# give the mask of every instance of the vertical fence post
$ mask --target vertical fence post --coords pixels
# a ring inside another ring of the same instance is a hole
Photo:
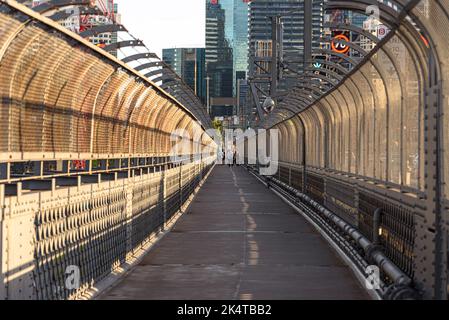
[[[182,168],[183,166],[181,162],[179,165],[179,186],[180,202],[180,208],[179,208],[181,211],[183,204],[183,198],[182,181]]]
[[[134,180],[135,178],[128,175],[128,177],[124,185],[126,196],[126,260],[129,261],[132,257],[133,252],[132,241],[132,236],[133,230],[132,226],[133,212],[133,198]]]
[[[1,262],[0,289],[0,298],[11,300],[32,300],[36,299],[36,294],[34,286],[34,276],[35,269],[34,258],[35,216],[39,209],[41,195],[38,193],[27,197],[27,201],[20,202],[21,197],[13,197],[6,202],[2,195],[2,204],[0,223],[1,228],[0,235]],[[0,190],[4,195],[4,185],[2,185]]]
[[[302,118],[299,115],[298,119],[301,124],[303,132],[302,143],[302,161],[303,169],[302,180],[303,188],[302,193],[307,194],[307,157],[306,150],[307,152],[306,134],[306,127]]]
[[[448,234],[444,231],[443,206],[443,189],[444,179],[443,174],[444,170],[443,155],[443,104],[439,65],[436,55],[433,51],[429,60],[429,72],[428,85],[425,92],[424,119],[424,125],[425,187],[426,197],[424,201],[427,206],[423,216],[415,215],[416,231],[414,253],[416,257],[414,265],[415,281],[425,292],[424,299],[447,299],[447,251],[445,238]]]
[[[290,165],[289,167],[289,172],[288,185],[291,186],[292,186],[292,180],[291,182],[292,178],[291,180],[292,176],[292,169]]]
[[[3,224],[4,218],[6,205],[5,200],[5,185],[0,183],[0,300],[5,300],[7,297],[5,277],[6,272],[5,267],[5,261],[6,254],[4,246],[5,245],[4,236],[4,222]]]
[[[163,222],[164,220],[163,227],[163,231],[167,230],[166,229],[167,219],[167,194],[168,196],[167,187],[167,165],[164,165],[163,168],[161,166],[162,171],[161,173],[163,181],[163,185],[162,183],[163,188],[162,192],[163,198]]]

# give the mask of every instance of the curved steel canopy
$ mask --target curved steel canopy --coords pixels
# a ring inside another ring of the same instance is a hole
[[[104,15],[104,13],[89,0],[51,0],[31,9],[42,14],[55,11],[49,18],[55,21],[61,21],[68,18],[74,14],[84,15],[89,14]],[[163,69],[153,71],[146,75],[147,78],[155,75],[159,75],[163,72],[165,74],[171,74],[173,79],[173,85],[184,82],[172,71],[168,71],[172,69],[163,62],[156,54],[149,52],[145,52],[127,56],[122,59],[122,63],[128,63],[147,58],[150,62],[137,66],[134,70],[139,71],[163,66]],[[201,102],[187,85],[182,85],[179,90],[173,91],[174,97],[185,103],[202,122],[204,125],[211,126],[211,122],[207,115]],[[114,23],[106,25],[94,26],[90,29],[80,33],[80,37],[87,38],[103,33],[122,32],[128,32],[124,26]],[[105,46],[103,50],[112,53],[119,49],[129,47],[143,47],[147,49],[145,45],[142,41],[135,39],[131,34],[132,40],[125,40]],[[76,7],[78,11],[73,10],[73,7]],[[26,0],[20,0],[21,4]],[[187,96],[190,100],[184,99]],[[156,61],[150,61],[154,58]]]
[[[348,64],[349,68],[341,64],[337,64],[329,59],[314,59],[313,61],[320,64],[320,68],[315,68],[307,63],[304,69],[307,72],[296,78],[298,82],[294,85],[295,89],[291,90],[284,99],[281,100],[278,107],[265,120],[265,125],[272,125],[277,112],[283,110],[292,110],[286,107],[288,103],[292,102],[291,97],[300,95],[310,102],[309,106],[336,88],[371,54],[363,48],[353,43],[346,43],[343,39],[342,42],[358,53],[361,58],[351,57],[345,54],[341,54],[325,48],[313,48],[312,55],[319,56],[335,57],[344,61]],[[389,4],[376,0],[327,0],[325,10],[348,10],[357,12],[363,14],[371,14],[369,9],[375,6],[379,11],[379,17],[384,24],[391,30],[395,30],[399,25],[406,15],[407,8],[418,1],[410,1],[406,0],[396,1],[388,1]],[[382,41],[374,35],[356,26],[350,24],[332,23],[325,23],[324,27],[333,30],[345,30],[353,32],[365,37],[377,47]],[[323,37],[322,39],[326,44],[333,40],[329,37]],[[316,84],[312,84],[315,79],[322,83]],[[289,69],[288,64],[291,61],[286,60],[286,68]]]

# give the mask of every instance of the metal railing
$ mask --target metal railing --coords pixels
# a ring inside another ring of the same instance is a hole
[[[4,209],[0,224],[4,231],[1,249],[3,269],[0,290],[0,299],[48,299],[55,300],[80,298],[110,275],[119,271],[132,259],[139,255],[144,247],[176,218],[214,164],[214,158],[211,157],[188,163],[165,164],[138,175],[135,171],[127,171],[128,175],[120,179],[118,173],[109,181],[101,181],[60,188],[47,191],[23,193],[15,196],[1,197],[1,205]],[[4,192],[4,185],[0,185],[0,191]]]

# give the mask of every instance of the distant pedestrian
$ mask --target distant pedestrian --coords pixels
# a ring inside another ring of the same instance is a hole
[[[226,153],[226,157],[227,163],[229,166],[230,167],[232,166],[233,162],[233,153],[232,149],[228,149]]]
[[[236,149],[235,153],[234,160],[235,165],[238,166],[239,166],[240,163],[238,162],[239,160],[239,154]]]

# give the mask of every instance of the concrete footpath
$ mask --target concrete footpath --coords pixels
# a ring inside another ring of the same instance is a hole
[[[321,236],[307,221],[241,167],[217,166],[193,202],[188,212],[178,222],[172,232],[165,236],[131,273],[113,288],[102,295],[99,299],[125,299],[152,300],[156,299],[203,300],[247,300],[260,299],[273,300],[286,299],[290,300],[305,299],[370,299],[350,270]]]

